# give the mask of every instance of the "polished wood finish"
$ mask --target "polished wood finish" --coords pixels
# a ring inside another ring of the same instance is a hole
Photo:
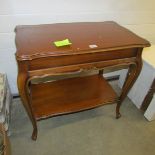
[[[16,32],[17,58],[20,60],[29,60],[42,57],[57,56],[79,54],[97,52],[97,50],[108,51],[112,50],[129,48],[136,47],[144,47],[150,44],[147,41],[137,36],[125,28],[121,26],[114,22],[89,22],[87,23],[69,23],[57,24],[53,24],[26,26],[17,26],[15,30]],[[58,48],[52,43],[55,41],[64,39],[67,38],[72,42],[72,45]],[[94,44],[98,47],[90,51],[89,45],[94,45]],[[128,54],[125,51],[124,54]]]
[[[16,46],[17,48],[16,57],[18,64],[18,89],[25,108],[29,116],[33,126],[32,140],[36,140],[37,136],[37,120],[48,117],[66,113],[75,112],[92,108],[109,103],[115,102],[117,103],[116,112],[116,118],[120,118],[120,106],[125,97],[137,78],[140,72],[142,64],[141,55],[143,47],[150,46],[149,42],[139,37],[130,31],[114,22],[90,22],[86,23],[77,23],[55,24],[28,26],[16,26]],[[120,96],[116,98],[112,90],[105,80],[101,76],[105,68],[114,67],[121,67],[129,67],[129,71]],[[84,78],[84,77],[46,83],[41,83],[35,86],[32,82],[33,79],[51,76],[60,76],[68,74],[77,74],[99,69],[99,75]],[[72,45],[58,48],[53,44],[54,41],[66,39],[67,37],[72,43]],[[96,45],[96,48],[91,48],[90,45]],[[86,92],[82,91],[86,88]],[[85,82],[82,86],[81,83]],[[60,91],[63,89],[63,93]]]
[[[145,97],[141,106],[141,110],[145,112],[147,109],[155,93],[155,79],[154,79],[150,88],[148,92]]]
[[[33,111],[36,119],[38,120],[52,116],[80,111],[93,108],[104,104],[108,104],[115,103],[117,100],[117,96],[116,94],[111,87],[101,75],[94,75],[92,76],[80,77],[68,79],[61,80],[53,82],[36,84],[32,84],[31,87],[31,102]],[[37,90],[39,89],[40,91]]]

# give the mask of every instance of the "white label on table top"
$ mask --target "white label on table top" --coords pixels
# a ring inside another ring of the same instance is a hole
[[[94,44],[88,46],[91,48],[97,48],[98,46]]]

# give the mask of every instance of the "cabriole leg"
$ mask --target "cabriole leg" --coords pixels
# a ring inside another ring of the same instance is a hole
[[[116,110],[116,119],[120,118],[121,116],[120,111],[120,107],[123,101],[127,95],[129,91],[135,82],[139,75],[142,67],[142,61],[140,55],[141,54],[141,50],[139,50],[139,58],[135,63],[130,65],[129,67],[128,74],[127,73],[126,79],[123,86],[121,94],[117,103]]]
[[[33,130],[32,139],[35,140],[36,140],[37,136],[37,123],[35,118],[33,114],[30,102],[30,99],[27,88],[27,83],[28,79],[27,72],[27,65],[26,63],[18,62],[18,74],[17,81],[19,93],[24,107],[31,121],[33,126]]]

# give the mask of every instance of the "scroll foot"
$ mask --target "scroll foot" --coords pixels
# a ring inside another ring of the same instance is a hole
[[[37,129],[34,129],[31,137],[33,141],[34,139],[36,142],[37,136]]]
[[[121,116],[121,114],[119,113],[116,114],[116,119],[119,119]]]
[[[119,119],[121,116],[120,111],[121,101],[119,100],[116,107],[116,119]]]

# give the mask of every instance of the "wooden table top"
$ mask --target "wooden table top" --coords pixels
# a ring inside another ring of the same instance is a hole
[[[104,22],[91,22],[71,23],[51,24],[37,25],[17,26],[15,30],[16,34],[16,43],[17,51],[16,55],[18,60],[29,60],[40,57],[53,56],[69,55],[76,54],[82,54],[89,51],[96,51],[101,49],[104,50],[109,50],[125,48],[139,47],[143,47],[150,46],[149,42],[133,33],[127,29],[114,22],[110,21]],[[68,38],[72,44],[72,45],[61,47],[56,47],[53,42],[56,41],[63,40]],[[90,45],[96,45],[96,48],[91,48]]]

